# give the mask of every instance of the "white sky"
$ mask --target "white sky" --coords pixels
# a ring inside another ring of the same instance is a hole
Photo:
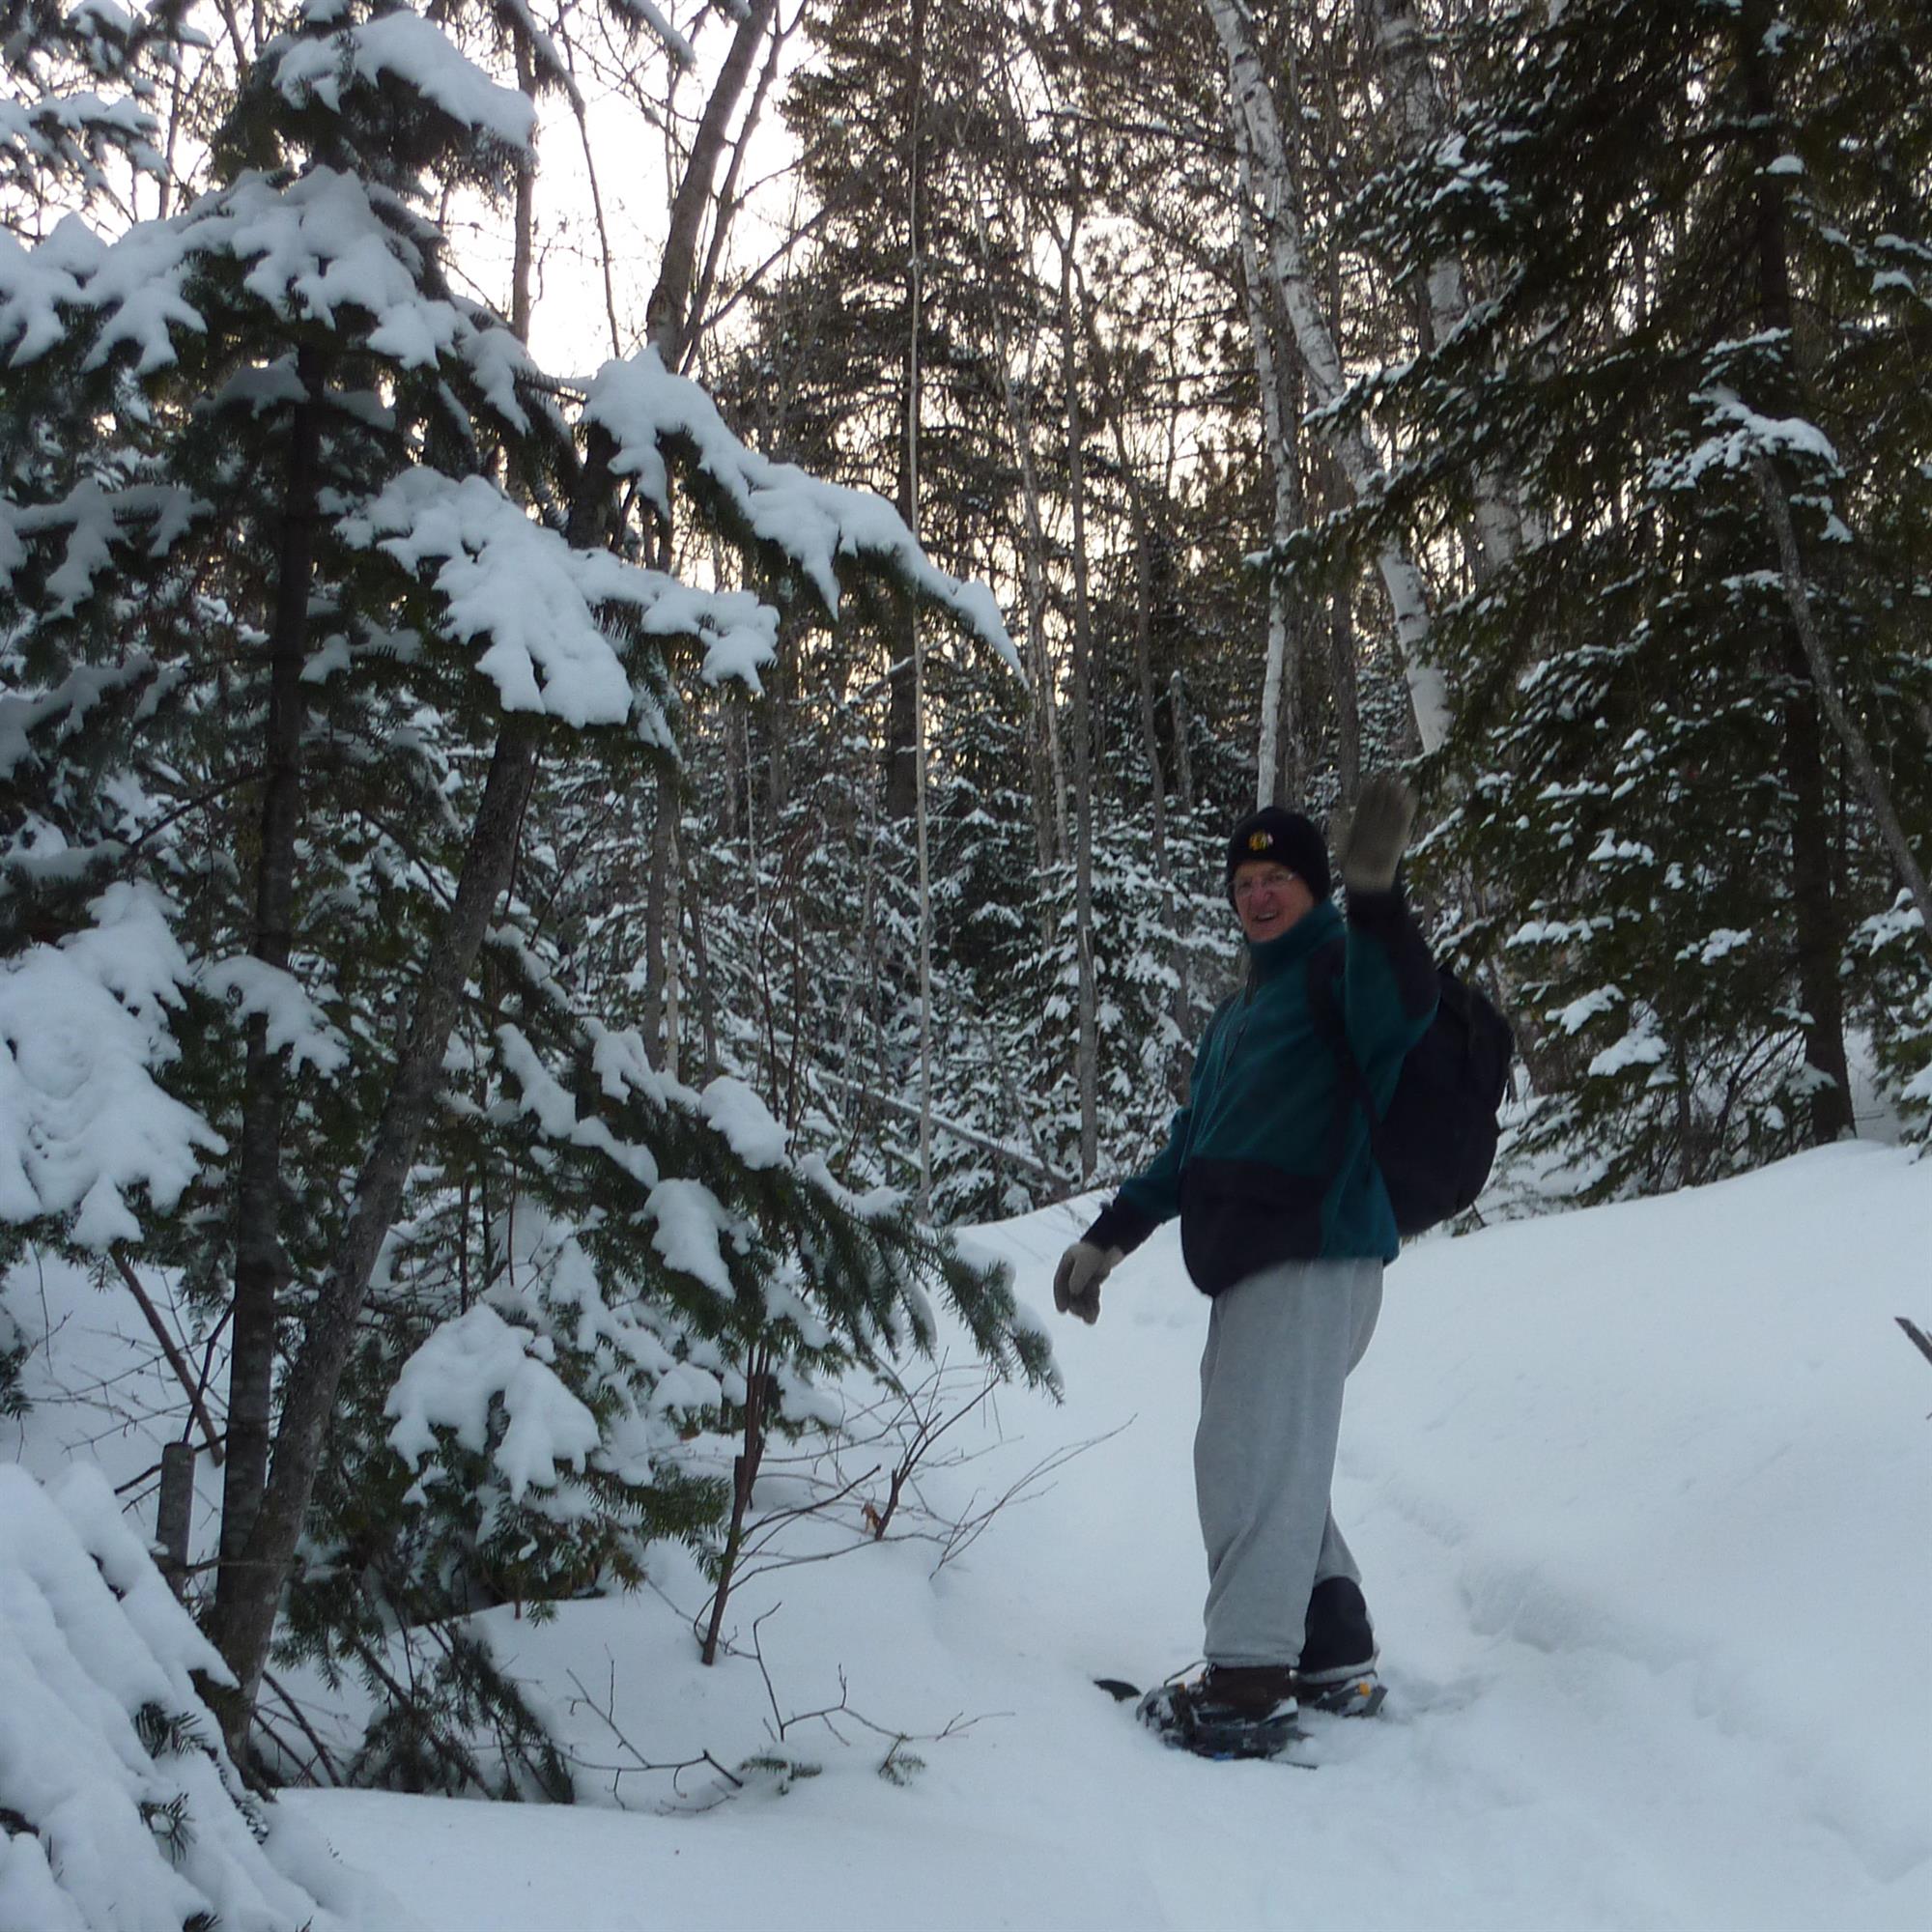
[[[554,97],[544,104],[538,140],[537,269],[530,342],[540,363],[559,374],[585,374],[613,352],[583,135],[568,103]],[[657,273],[670,205],[663,132],[644,118],[634,100],[580,72],[611,254],[611,284],[625,354],[634,348]],[[776,181],[739,215],[732,237],[732,259],[748,265],[761,260],[783,239],[790,190],[788,181]],[[676,98],[681,112],[694,124],[727,48],[729,23],[712,14],[696,34],[699,69],[681,77]],[[784,170],[792,148],[778,112],[781,77],[767,96],[740,186]],[[462,253],[492,298],[507,308],[510,268],[507,225],[492,237],[473,233],[462,240]],[[650,78],[661,89],[670,69],[668,57],[650,54]],[[733,126],[735,132],[755,83],[756,70]],[[640,63],[650,43],[639,41]]]

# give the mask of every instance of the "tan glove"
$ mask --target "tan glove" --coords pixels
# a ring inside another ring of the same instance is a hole
[[[1385,892],[1392,888],[1397,868],[1407,844],[1417,810],[1417,792],[1405,779],[1393,774],[1378,773],[1362,783],[1353,811],[1338,811],[1331,822],[1330,838],[1337,855],[1340,876],[1350,891]]]
[[[1122,1250],[1117,1247],[1103,1249],[1084,1239],[1072,1243],[1062,1256],[1053,1280],[1056,1311],[1073,1314],[1090,1324],[1097,1321],[1101,1283],[1122,1258]]]

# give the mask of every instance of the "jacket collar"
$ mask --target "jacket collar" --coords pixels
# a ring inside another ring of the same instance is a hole
[[[1331,898],[1318,902],[1286,932],[1268,941],[1244,941],[1256,980],[1265,982],[1302,965],[1315,952],[1342,935],[1343,918]]]

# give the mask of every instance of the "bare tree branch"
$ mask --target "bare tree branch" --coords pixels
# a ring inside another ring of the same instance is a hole
[[[203,1433],[213,1464],[220,1466],[225,1449],[205,1406],[201,1385],[123,1251],[116,1249],[113,1258],[118,1270],[141,1311],[184,1390]]]
[[[1922,941],[1932,951],[1932,889],[1910,844],[1865,738],[1838,692],[1829,657],[1815,620],[1787,495],[1770,457],[1760,450],[1752,459],[1753,469],[1776,533],[1786,599],[1820,704],[1841,743],[1881,832],[1886,848],[1920,913]]]

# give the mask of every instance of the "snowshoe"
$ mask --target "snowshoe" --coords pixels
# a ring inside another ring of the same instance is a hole
[[[1168,1746],[1214,1759],[1274,1758],[1303,1736],[1298,1723],[1299,1708],[1291,1671],[1283,1667],[1218,1666],[1209,1664],[1197,1679],[1157,1686],[1140,1699],[1135,1716]]]
[[[1296,1684],[1298,1701],[1303,1709],[1326,1715],[1346,1717],[1371,1717],[1379,1711],[1387,1695],[1373,1663],[1348,1673],[1325,1673],[1316,1681],[1300,1676]]]

